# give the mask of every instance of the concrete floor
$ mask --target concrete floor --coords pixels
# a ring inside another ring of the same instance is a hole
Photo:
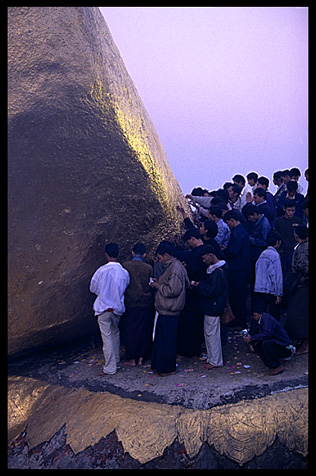
[[[102,373],[103,359],[101,343],[98,339],[92,342],[82,344],[70,349],[61,349],[45,354],[35,355],[9,363],[8,375],[29,377],[55,385],[76,388],[85,388],[93,392],[110,392],[125,398],[149,402],[166,403],[170,405],[179,405],[192,409],[206,409],[231,403],[236,403],[242,400],[259,398],[276,393],[308,386],[308,354],[297,356],[283,363],[285,371],[277,376],[268,376],[267,370],[258,356],[250,352],[239,333],[231,330],[228,333],[228,343],[223,347],[224,367],[206,371],[201,358],[177,358],[177,371],[174,376],[160,377],[152,371],[148,362],[141,366],[131,367],[124,363],[124,347],[121,348],[121,361],[119,370],[115,375],[107,376]],[[110,460],[100,465],[90,462],[97,460],[98,445],[104,445],[110,453],[122,451],[115,435],[109,435],[103,442],[97,442],[89,458],[89,463],[74,463],[75,455],[71,459],[71,463],[67,463],[71,450],[65,446],[63,428],[50,441],[37,449],[37,460],[34,456],[34,449],[29,451],[23,433],[9,446],[9,467],[14,468],[94,468],[98,467],[131,468],[142,467],[127,455],[121,457],[121,464],[113,462],[113,466],[106,466]],[[179,445],[175,451],[182,453],[182,463],[175,463],[177,459],[174,454],[174,467],[170,451],[169,468],[188,468],[192,467],[217,468],[234,468],[236,463],[225,461],[204,443],[203,451],[213,463],[204,463],[199,460],[200,456],[196,457],[194,464],[185,455]],[[58,453],[65,455],[57,458],[58,464],[53,463],[51,457],[47,460],[47,443],[52,454]],[[301,468],[306,467],[306,461],[301,459],[294,467]],[[289,452],[289,469],[294,464]],[[157,468],[161,467],[157,457]],[[214,464],[214,460],[223,462]]]

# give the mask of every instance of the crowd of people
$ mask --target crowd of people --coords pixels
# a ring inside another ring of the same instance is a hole
[[[115,374],[120,360],[120,342],[125,346],[125,364],[132,366],[141,365],[150,358],[152,368],[160,377],[176,373],[176,355],[188,357],[200,356],[202,345],[206,348],[206,369],[223,366],[222,346],[227,342],[227,326],[242,331],[244,340],[250,351],[258,354],[271,376],[283,372],[282,360],[308,352],[308,235],[309,223],[308,190],[304,197],[299,180],[301,173],[297,167],[289,170],[275,172],[272,179],[278,190],[273,194],[268,191],[269,179],[252,171],[245,177],[239,173],[221,188],[210,192],[199,187],[186,196],[193,212],[190,216],[179,206],[186,230],[182,237],[173,237],[160,243],[154,260],[147,259],[145,244],[137,243],[131,252],[132,259],[121,264],[119,260],[119,246],[112,242],[104,247],[107,263],[99,268],[91,278],[90,291],[97,295],[93,308],[98,321],[103,344],[104,363],[104,374]],[[304,175],[309,181],[308,168]]]

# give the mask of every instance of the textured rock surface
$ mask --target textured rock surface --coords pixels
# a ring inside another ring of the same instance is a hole
[[[93,318],[89,319],[93,297],[88,290],[89,281],[96,268],[104,263],[104,243],[111,241],[117,241],[121,248],[121,258],[125,258],[133,244],[141,239],[152,250],[160,240],[179,231],[180,222],[175,207],[184,201],[181,191],[172,173],[153,125],[129,76],[104,20],[98,8],[78,7],[13,7],[8,9],[8,109],[9,195],[8,199],[9,229],[8,241],[9,297],[9,354],[16,355],[41,346],[72,339],[89,332],[96,325]]]

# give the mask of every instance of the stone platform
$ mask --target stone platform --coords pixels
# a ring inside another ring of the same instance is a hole
[[[60,349],[45,355],[35,355],[9,364],[9,467],[14,468],[179,468],[307,468],[308,370],[308,355],[298,356],[284,362],[284,373],[271,377],[256,354],[252,354],[237,332],[229,331],[229,341],[223,348],[224,367],[206,371],[202,358],[178,358],[177,374],[162,378],[154,374],[147,362],[141,366],[131,367],[124,364],[124,348],[119,371],[115,375],[105,376],[102,371],[103,358],[100,341],[96,340],[68,350]]]

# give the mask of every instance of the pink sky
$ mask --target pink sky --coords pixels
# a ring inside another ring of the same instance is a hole
[[[300,181],[305,190],[307,183],[304,177],[304,171],[308,166],[308,7],[103,7],[100,8],[131,77],[154,124],[167,156],[170,165],[184,193],[189,193],[194,186],[201,186],[211,190],[219,188],[235,174],[253,171],[270,178],[270,191],[276,190],[271,180],[274,171],[297,166],[303,171]]]

